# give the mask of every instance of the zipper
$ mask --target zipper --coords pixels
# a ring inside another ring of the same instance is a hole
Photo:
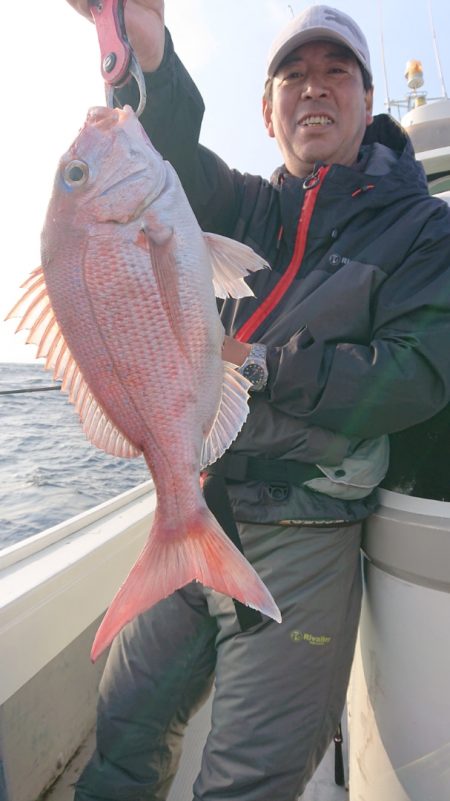
[[[270,293],[234,335],[237,340],[243,342],[249,341],[256,331],[281,301],[299,272],[306,249],[307,238],[317,198],[324,179],[331,166],[321,166],[305,179],[304,183],[305,195],[297,229],[293,255],[288,267]]]

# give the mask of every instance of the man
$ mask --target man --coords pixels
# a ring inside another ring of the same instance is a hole
[[[447,205],[429,197],[424,176],[403,130],[384,114],[372,121],[372,78],[367,42],[354,20],[327,6],[313,6],[291,21],[272,45],[262,111],[268,134],[276,139],[285,163],[269,181],[235,172],[197,142],[204,107],[200,95],[175,55],[169,34],[163,30],[163,0],[129,0],[126,7],[128,34],[145,74],[151,103],[141,119],[154,145],[175,165],[202,228],[243,240],[265,257],[273,268],[248,278],[256,297],[224,301],[221,313],[226,332],[223,354],[253,381],[250,415],[238,439],[211,473],[225,482],[245,553],[269,587],[284,616],[280,625],[262,618],[246,621],[230,600],[195,583],[177,592],[127,626],[113,644],[100,690],[96,753],[79,780],[75,801],[159,801],[166,798],[177,767],[183,730],[190,716],[207,697],[215,680],[212,725],[193,792],[194,801],[293,801],[301,794],[334,734],[343,709],[360,609],[361,583],[359,560],[361,525],[375,507],[374,490],[387,471],[387,435],[429,418],[448,403],[450,388],[448,346],[450,331],[450,217]],[[68,0],[86,15],[83,0]],[[121,102],[136,99],[124,89]]]

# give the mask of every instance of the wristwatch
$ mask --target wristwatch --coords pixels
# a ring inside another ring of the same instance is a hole
[[[267,383],[268,377],[268,371],[266,357],[266,353],[267,349],[266,345],[259,343],[252,344],[248,355],[242,364],[237,369],[252,385],[251,390],[256,391],[260,391],[264,389]]]

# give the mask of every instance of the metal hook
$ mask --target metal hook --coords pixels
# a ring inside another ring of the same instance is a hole
[[[136,115],[139,117],[145,109],[147,96],[146,91],[145,79],[141,68],[137,60],[133,51],[131,49],[131,56],[128,68],[128,74],[134,78],[137,84],[139,93],[139,101],[137,109],[135,111]],[[116,87],[106,82],[105,85],[106,105],[110,108],[114,108],[114,94]]]
[[[105,84],[106,103],[109,108],[114,108],[114,90],[123,86],[133,77],[137,84],[139,92],[139,101],[136,113],[138,117],[143,112],[146,102],[146,91],[144,75],[128,39],[126,32],[124,11],[127,0],[88,0],[91,13],[96,26],[101,54],[101,69]]]

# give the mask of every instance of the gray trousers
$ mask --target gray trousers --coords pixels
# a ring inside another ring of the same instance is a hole
[[[293,801],[301,794],[331,741],[342,715],[355,641],[361,601],[360,543],[361,525],[327,528],[238,524],[245,553],[271,591],[284,617],[281,624],[266,620],[245,632],[240,631],[231,600],[196,583],[183,588],[129,624],[113,642],[101,684],[98,711],[96,752],[77,783],[75,801],[165,801],[179,761],[183,732],[191,715],[204,703],[215,681],[211,728],[204,751],[200,773],[192,789],[186,788],[185,799],[197,801]]]

